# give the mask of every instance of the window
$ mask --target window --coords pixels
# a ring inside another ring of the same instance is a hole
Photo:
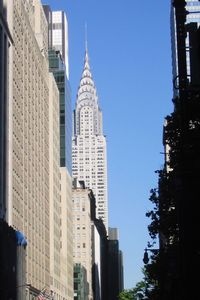
[[[78,290],[78,283],[76,282],[74,282],[74,290]]]
[[[53,26],[54,31],[55,30],[62,29],[62,23],[54,23]]]

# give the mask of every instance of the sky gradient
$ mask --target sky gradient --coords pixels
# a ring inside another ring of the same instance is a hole
[[[100,106],[103,112],[104,132],[107,137],[108,169],[109,226],[119,228],[120,236],[120,247],[124,255],[125,288],[131,288],[143,277],[142,272],[144,249],[149,239],[147,227],[150,221],[144,214],[152,207],[149,201],[149,190],[157,186],[157,175],[154,171],[161,168],[163,163],[162,129],[165,116],[172,111],[171,51],[170,46],[170,1],[164,0],[144,1],[124,0],[42,0],[43,4],[49,4],[53,10],[65,10],[68,19],[69,33],[69,52],[70,82],[72,93],[72,103],[74,108],[78,86],[83,68],[85,49],[85,22],[87,24],[88,48],[91,68],[99,99]]]

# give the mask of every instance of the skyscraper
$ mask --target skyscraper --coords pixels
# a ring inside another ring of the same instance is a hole
[[[30,1],[15,0],[17,1],[7,1],[8,22],[12,37],[14,42],[11,48],[11,54],[9,68],[10,83],[9,98],[9,112],[8,116],[9,126],[9,142],[8,146],[9,164],[8,185],[9,183],[8,196],[8,223],[16,229],[24,232],[28,240],[27,257],[26,281],[38,291],[45,287],[49,287],[50,282],[49,273],[49,242],[50,238],[49,231],[49,79],[47,43],[47,37],[48,29],[46,20],[40,0]]]
[[[72,113],[71,108],[71,91],[69,83],[69,68],[68,45],[68,25],[66,15],[64,11],[51,11],[51,7],[47,5],[43,5],[44,10],[48,24],[48,37],[49,59],[49,63],[50,71],[53,72],[55,80],[56,80],[60,95],[60,166],[65,167],[66,165],[69,174],[71,175],[71,153],[72,127],[72,121],[71,117]]]
[[[62,229],[61,214],[61,192],[60,187],[61,183],[60,176],[60,129],[59,118],[60,110],[59,97],[59,93],[57,85],[54,79],[53,73],[49,75],[49,92],[50,96],[49,100],[49,180],[49,186],[50,222],[49,221],[50,240],[49,244],[50,250],[50,288],[53,292],[55,297],[62,297],[62,299],[67,299],[67,288],[66,281],[67,275],[63,278],[61,270],[64,265],[67,270],[66,255],[64,260],[62,258],[61,251],[61,247],[57,246],[62,243],[62,236],[60,233]]]
[[[52,257],[56,257],[57,265],[56,269],[51,263],[52,290],[57,290],[57,297],[61,297],[64,299],[73,300],[73,248],[72,244],[73,240],[72,233],[72,191],[71,168],[71,131],[72,127],[71,120],[71,101],[70,88],[68,78],[68,50],[67,18],[63,11],[52,12],[49,6],[47,5],[43,6],[48,24],[48,43],[49,69],[52,73],[56,83],[59,93],[59,114],[58,118],[59,126],[59,142],[60,176],[60,180],[55,180],[51,183],[59,184],[61,189],[60,193],[55,191],[54,187],[55,199],[52,203],[55,209],[55,210],[52,214],[52,220],[51,228],[53,228],[53,224],[59,223],[59,230],[52,231],[60,234],[55,235],[55,242],[51,240],[50,244],[55,253],[59,251],[59,255],[55,255],[51,251]],[[59,203],[55,204],[56,198],[56,193],[59,197]],[[57,33],[57,39],[55,39],[54,32],[55,30]],[[55,134],[54,132],[53,140],[55,140]],[[58,243],[58,238],[61,241]],[[54,161],[54,166],[56,165]]]
[[[52,45],[55,50],[60,51],[61,54],[66,67],[66,72],[68,80],[69,78],[69,71],[68,52],[68,25],[66,16],[64,12],[62,11],[53,11],[52,14]]]
[[[102,113],[98,102],[98,98],[95,85],[92,76],[89,63],[88,50],[86,46],[85,60],[84,67],[77,94],[76,107],[74,113],[74,133],[72,143],[72,173],[73,177],[78,179],[78,181],[85,181],[86,187],[92,189],[96,199],[97,210],[96,214],[97,218],[101,218],[108,229],[108,214],[107,191],[107,167],[106,144],[106,139],[103,133]]]
[[[71,153],[66,157],[64,152],[64,159],[63,168],[60,168],[60,130],[66,134],[65,128],[60,127],[61,110],[63,110],[64,124],[70,124],[67,128],[70,131],[71,110],[66,118],[65,102],[66,98],[65,82],[66,74],[64,66],[58,80],[62,79],[62,86],[58,86],[55,76],[49,72],[48,49],[48,24],[40,0],[17,0],[8,2],[8,22],[14,42],[11,48],[11,58],[9,66],[10,83],[9,98],[9,125],[8,152],[9,156],[8,193],[8,222],[16,229],[25,233],[28,243],[26,259],[27,263],[26,276],[26,284],[28,281],[29,298],[36,297],[43,291],[49,296],[52,290],[55,299],[73,300],[73,270],[72,247],[72,221],[71,176],[70,171]],[[66,139],[71,149],[71,133]],[[62,96],[60,92],[61,87],[64,91]],[[66,122],[67,117],[70,123]],[[64,151],[66,148],[64,143]]]
[[[68,80],[69,78],[69,65],[68,44],[68,24],[66,15],[64,11],[52,11],[49,5],[43,5],[44,10],[48,23],[48,40],[49,48],[60,52],[61,55],[64,63],[66,67],[66,73]]]

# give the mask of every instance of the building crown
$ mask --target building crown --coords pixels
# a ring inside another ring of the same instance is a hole
[[[88,49],[86,45],[85,55],[84,66],[80,82],[77,95],[77,103],[85,99],[86,100],[90,100],[94,101],[95,104],[97,104],[97,94],[95,85],[93,80],[89,62],[89,60]]]

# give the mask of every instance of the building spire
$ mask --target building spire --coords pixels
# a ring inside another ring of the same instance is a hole
[[[85,22],[85,48],[86,54],[88,51],[88,47],[87,34],[87,22]]]
[[[93,102],[97,103],[98,101],[97,93],[96,90],[95,85],[93,80],[89,62],[88,48],[87,37],[87,25],[85,22],[85,54],[84,65],[80,82],[77,95],[77,102],[81,101],[84,99],[89,99]]]
[[[85,64],[84,69],[90,69],[89,64],[89,59],[88,50],[88,46],[87,31],[87,24],[85,21]]]
[[[92,77],[90,71],[89,59],[88,50],[88,46],[87,31],[87,24],[85,21],[85,57],[84,66],[83,75],[86,75],[84,74],[86,70],[88,70],[90,74],[89,76]]]

